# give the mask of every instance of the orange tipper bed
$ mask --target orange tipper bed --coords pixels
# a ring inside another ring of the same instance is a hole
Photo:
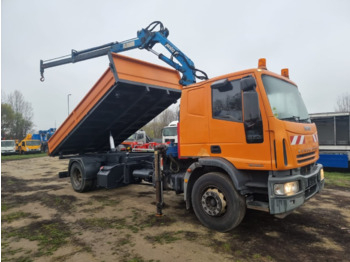
[[[109,149],[109,135],[112,134],[117,145],[124,141],[128,137],[147,123],[169,106],[180,98],[182,87],[179,83],[180,77],[179,73],[175,70],[142,61],[128,57],[112,53],[110,59],[112,62],[110,67],[102,76],[58,129],[48,142],[49,151],[49,155],[53,156],[106,151]]]

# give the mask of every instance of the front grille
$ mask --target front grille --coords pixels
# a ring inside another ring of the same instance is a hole
[[[316,152],[308,152],[310,153],[301,154],[297,155],[297,159],[298,159],[297,161],[299,164],[310,161],[314,159],[315,159],[316,155]]]
[[[301,158],[310,156],[314,156],[315,152],[312,152],[308,153],[297,155],[297,158]]]

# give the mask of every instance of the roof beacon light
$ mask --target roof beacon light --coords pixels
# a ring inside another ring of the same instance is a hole
[[[281,69],[281,75],[289,79],[289,69],[287,68],[283,68],[285,69]]]
[[[266,63],[266,59],[264,58],[260,58],[258,62],[258,68],[261,69],[267,70]]]

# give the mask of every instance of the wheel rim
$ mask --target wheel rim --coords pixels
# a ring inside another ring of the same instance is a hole
[[[79,169],[77,168],[76,167],[73,171],[73,176],[72,176],[74,184],[77,186],[81,186],[80,185],[82,181],[82,175]]]
[[[224,195],[216,188],[210,188],[206,190],[202,196],[201,200],[201,204],[204,211],[207,215],[212,216],[219,216],[225,213],[226,211],[226,201]]]

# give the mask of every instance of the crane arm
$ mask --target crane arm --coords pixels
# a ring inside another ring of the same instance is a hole
[[[155,21],[145,28],[137,32],[137,36],[138,37],[121,42],[114,42],[100,46],[80,51],[72,50],[71,54],[67,56],[44,61],[40,59],[40,65],[41,81],[45,81],[44,74],[44,70],[48,68],[62,65],[70,63],[74,63],[106,55],[111,52],[118,53],[138,48],[141,49],[145,49],[155,54],[160,59],[181,73],[182,77],[180,81],[180,84],[185,86],[196,82],[196,78],[202,80],[208,79],[206,73],[195,68],[194,63],[183,52],[167,39],[169,32],[167,28],[165,28],[161,22]],[[158,53],[152,49],[154,45],[159,43],[164,46],[167,51],[171,54],[170,58],[160,53]],[[153,31],[159,25],[160,27],[159,31]],[[176,63],[173,58],[177,59]]]

